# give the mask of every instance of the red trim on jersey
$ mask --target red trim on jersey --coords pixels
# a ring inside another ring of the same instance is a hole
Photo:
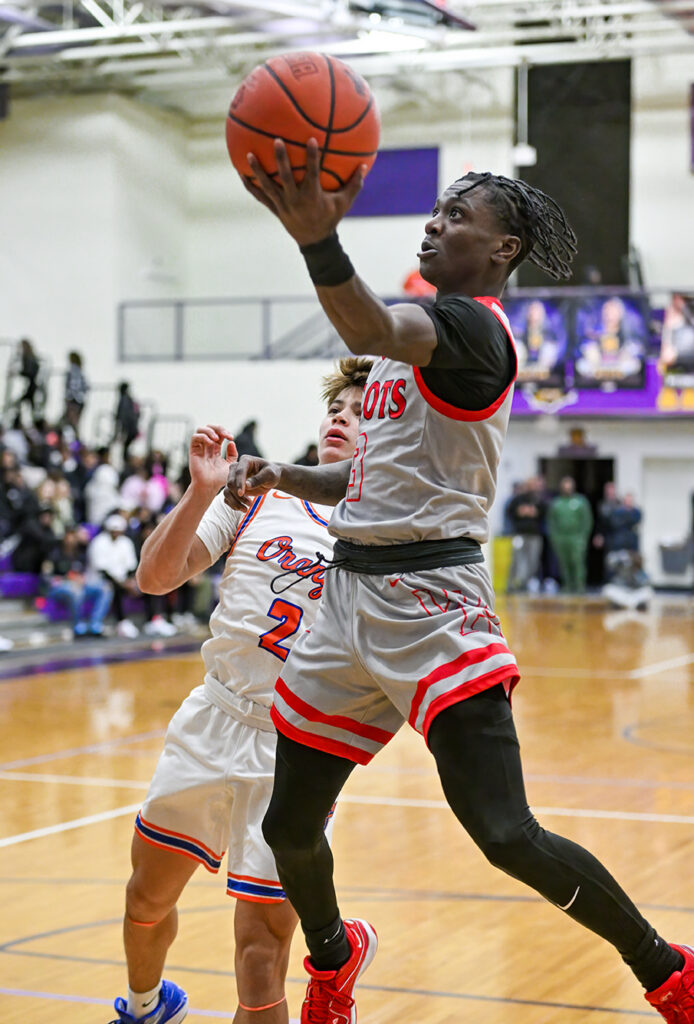
[[[392,739],[394,734],[378,727],[365,724],[345,716],[328,714],[320,711],[304,701],[289,689],[280,676],[275,685],[275,690],[281,696],[291,709],[310,722],[317,722],[341,729],[355,735],[384,745]]]
[[[271,718],[277,730],[296,742],[350,761],[364,765],[368,764],[374,755],[369,752],[360,749],[298,728],[286,721],[274,705],[271,709]]]
[[[511,666],[506,665],[498,668],[477,678],[468,681],[434,699],[427,711],[421,731],[424,738],[428,743],[428,733],[434,719],[440,712],[453,705],[461,702],[491,687],[503,682],[509,681],[508,694],[510,701],[510,694],[520,678],[517,673],[508,674]]]
[[[233,539],[227,558],[233,553],[235,546],[237,542],[250,523],[255,517],[262,506],[267,496],[267,492],[254,500],[254,505],[252,505],[247,514],[240,524]]]
[[[473,300],[481,303],[492,312],[504,329],[509,339],[514,357],[514,372],[510,383],[497,399],[489,406],[480,410],[466,410],[445,401],[434,394],[424,382],[420,367],[413,367],[413,376],[421,395],[432,408],[451,419],[472,422],[488,419],[499,409],[505,400],[516,379],[518,371],[518,363],[513,335],[499,299],[489,296],[476,296]],[[502,316],[496,311],[495,306],[499,308]]]
[[[471,650],[466,650],[451,661],[439,666],[418,682],[416,693],[412,703],[408,722],[415,729],[415,723],[422,703],[429,687],[437,682],[455,675],[463,669],[484,661],[498,654],[510,652],[506,644],[497,642]],[[513,666],[506,666],[502,667],[508,676],[513,676]],[[473,684],[477,679],[468,681],[461,685]]]
[[[281,883],[276,879],[271,880],[250,876],[243,875],[231,872],[227,872],[227,877],[240,881],[245,881],[270,886],[274,886],[281,890]]]

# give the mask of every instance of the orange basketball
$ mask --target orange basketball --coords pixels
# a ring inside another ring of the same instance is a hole
[[[373,97],[366,81],[343,62],[331,56],[303,51],[275,57],[258,66],[243,80],[231,102],[226,122],[226,143],[232,163],[239,173],[254,181],[247,157],[248,152],[255,154],[267,172],[276,178],[277,172],[273,143],[276,138],[284,139],[295,179],[299,182],[305,174],[307,141],[313,137],[318,141],[321,158],[320,184],[325,190],[336,190],[345,184],[360,164],[370,167],[376,159],[381,120]]]

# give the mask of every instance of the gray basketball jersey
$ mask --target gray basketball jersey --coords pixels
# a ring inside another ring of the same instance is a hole
[[[508,425],[513,389],[513,381],[489,408],[473,411],[460,409],[436,397],[426,385],[418,368],[385,358],[375,362],[365,387],[359,435],[346,496],[333,511],[329,530],[334,537],[364,545],[387,545],[466,536],[482,543],[488,539],[488,514],[495,496],[498,465]],[[478,297],[501,322],[515,350],[511,328],[498,298]]]

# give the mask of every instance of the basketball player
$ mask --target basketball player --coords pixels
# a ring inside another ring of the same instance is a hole
[[[272,717],[279,731],[274,792],[262,829],[277,859],[280,880],[300,917],[310,953],[305,962],[310,980],[302,1012],[303,1024],[356,1021],[353,986],[374,955],[377,939],[370,924],[340,919],[332,877],[332,855],[320,831],[322,821],[356,763],[367,764],[406,720],[422,734],[434,756],[447,800],[458,819],[493,864],[526,883],[579,922],[613,944],[647,990],[647,998],[669,1022],[694,1022],[694,950],[663,941],[601,864],[577,844],[543,830],[528,808],[509,696],[520,676],[493,609],[492,587],[481,554],[511,402],[516,366],[514,342],[499,298],[511,271],[527,258],[556,278],[567,276],[576,238],[555,201],[523,182],[489,174],[469,173],[444,190],[427,222],[419,256],[422,276],[438,289],[435,304],[385,306],[356,274],[334,231],[362,185],[359,171],[341,192],[323,192],[318,183],[318,145],[309,142],[305,182],[296,186],[282,142],[275,142],[280,181],[273,181],[254,158],[250,164],[260,186],[247,185],[254,196],[271,209],[299,245],[323,308],[352,352],[379,355],[365,388],[360,432],[350,472],[344,464],[310,469],[249,459],[231,469],[225,496],[232,508],[246,508],[250,495],[277,486],[310,499],[336,503],[329,530],[338,539],[319,614],[311,632],[300,637],[277,682]]]
[[[216,873],[229,843],[227,893],[237,898],[235,917],[235,964],[239,1004],[235,1024],[286,1024],[288,1016],[283,987],[296,916],[281,888],[272,855],[260,833],[271,790],[276,738],[269,711],[275,678],[297,635],[312,624],[322,590],[324,569],[315,553],[329,554],[332,543],[326,529],[329,510],[275,491],[260,496],[245,514],[229,510],[220,491],[226,480],[229,460],[236,455],[231,434],[219,426],[205,426],[192,435],[189,457],[191,484],[178,505],[162,521],[144,545],[137,579],[143,591],[164,594],[213,564],[230,547],[211,624],[212,637],[201,648],[206,670],[204,684],[193,690],[172,719],[150,789],[135,824],[132,851],[133,873],[127,886],[124,937],[129,983],[128,998],[116,1000],[117,1021],[178,1024],[187,1014],[187,998],[182,988],[161,978],[166,956],[177,930],[177,900],[199,864]],[[323,384],[328,410],[319,430],[319,461],[325,465],[351,458],[357,434],[363,387],[371,365],[370,360],[347,358]]]

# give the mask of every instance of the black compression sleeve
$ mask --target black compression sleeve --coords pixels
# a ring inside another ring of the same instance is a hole
[[[437,336],[437,346],[428,365],[420,369],[425,384],[437,397],[461,409],[482,410],[493,404],[508,386],[515,373],[515,357],[505,329],[493,313],[483,304],[465,296],[447,296],[433,305],[423,307],[433,321]]]

